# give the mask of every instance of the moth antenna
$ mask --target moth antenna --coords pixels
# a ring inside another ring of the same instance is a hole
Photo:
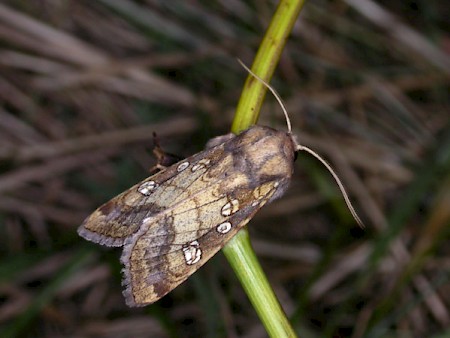
[[[359,217],[355,210],[341,181],[338,176],[332,168],[321,156],[311,149],[305,146],[297,144],[297,151],[306,151],[321,162],[331,174],[335,180],[340,190],[346,204],[350,212],[355,220],[361,228],[365,228],[364,224]],[[280,96],[275,89],[271,87],[268,83],[257,75],[252,71],[239,59],[237,59],[241,66],[250,74],[262,83],[269,89],[276,99],[280,105],[285,116],[287,125],[288,131],[291,135],[292,132],[290,119],[284,104],[283,103]]]
[[[319,155],[311,149],[305,146],[301,145],[297,145],[297,150],[301,151],[305,151],[320,161],[326,168],[331,174],[335,180],[339,188],[347,206],[350,212],[355,220],[361,228],[365,228],[364,224],[359,217],[354,208],[350,200],[342,182],[341,181],[338,176],[329,164]]]
[[[285,116],[287,125],[288,132],[291,134],[291,132],[292,132],[290,119],[286,109],[282,101],[280,96],[275,89],[271,87],[268,83],[257,75],[252,71],[239,59],[237,59],[237,60],[244,69],[268,88],[274,96],[280,105]]]

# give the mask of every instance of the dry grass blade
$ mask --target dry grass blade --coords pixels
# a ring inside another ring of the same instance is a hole
[[[169,1],[15,1],[5,0],[0,5],[0,265],[0,330],[2,336],[42,337],[67,336],[261,336],[262,329],[255,313],[220,255],[164,299],[145,310],[130,310],[123,304],[117,251],[95,250],[75,234],[83,218],[108,199],[144,178],[156,161],[151,151],[155,131],[164,150],[179,155],[190,155],[202,149],[207,140],[228,130],[246,72],[235,63],[238,57],[249,65],[274,10],[274,2],[224,1],[202,2]],[[299,332],[318,337],[377,337],[381,336],[442,337],[450,334],[449,198],[450,166],[450,65],[448,55],[448,11],[444,3],[426,2],[322,1],[306,4],[271,84],[279,92],[291,119],[292,131],[302,143],[323,155],[336,171],[367,227],[361,231],[352,219],[330,175],[312,159],[300,154],[295,176],[286,196],[261,211],[252,222],[251,232],[257,252]],[[285,130],[285,122],[272,97],[258,123]]]

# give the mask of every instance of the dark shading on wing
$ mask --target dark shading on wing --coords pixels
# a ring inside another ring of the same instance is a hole
[[[162,211],[186,197],[186,191],[189,186],[200,190],[205,182],[200,182],[208,168],[215,165],[220,160],[223,153],[223,147],[219,145],[213,149],[199,153],[175,164],[137,184],[109,201],[100,207],[89,216],[78,229],[79,235],[90,241],[108,246],[122,246],[126,238],[130,237],[138,231],[144,220],[150,217],[155,217]],[[179,172],[180,166],[184,163],[190,163],[189,167]],[[209,163],[201,162],[205,155],[207,151]],[[192,167],[196,165],[198,169],[193,172]]]
[[[240,193],[239,209],[234,213],[228,216],[223,216],[221,210],[231,200],[235,200],[233,196],[219,198],[202,205],[197,205],[195,211],[199,217],[191,217],[192,209],[179,213],[177,207],[170,212],[166,212],[159,218],[150,223],[143,226],[139,233],[126,241],[121,259],[124,266],[124,277],[123,284],[126,288],[124,292],[127,304],[131,306],[143,306],[154,302],[166,294],[184,281],[223,247],[254,215],[264,204],[268,202],[276,190],[276,182],[270,182],[263,186],[263,191],[256,200],[252,190]],[[189,247],[190,242],[195,244],[201,252],[201,256],[198,261],[193,264],[189,264],[182,248]],[[219,232],[218,226],[224,224],[228,225],[226,233]],[[211,192],[215,191],[215,187],[211,187]]]

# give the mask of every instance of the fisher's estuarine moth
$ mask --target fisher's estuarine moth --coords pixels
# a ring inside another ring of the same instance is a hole
[[[284,108],[288,125],[288,131],[279,131],[268,127],[253,126],[237,135],[229,135],[213,139],[205,150],[174,164],[151,176],[122,193],[100,207],[90,215],[78,229],[79,235],[90,241],[107,246],[123,247],[121,261],[124,265],[123,274],[124,295],[128,306],[143,306],[155,302],[184,281],[223,247],[254,215],[264,205],[278,198],[286,191],[293,172],[296,152],[309,149],[298,145],[291,133],[290,123]],[[348,201],[348,196],[344,193],[345,199],[355,217],[359,221]],[[332,172],[342,191],[343,186]],[[269,87],[279,101],[278,95]]]

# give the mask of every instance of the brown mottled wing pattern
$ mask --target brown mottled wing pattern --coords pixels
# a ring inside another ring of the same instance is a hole
[[[295,147],[291,135],[265,127],[254,126],[226,142],[188,158],[145,180],[118,196],[95,211],[80,227],[79,232],[86,239],[102,244],[113,246],[124,245],[122,257],[126,303],[130,306],[142,306],[155,302],[185,280],[217,252],[240,228],[246,224],[263,205],[280,196],[286,189],[292,175]]]
[[[203,182],[196,182],[203,176],[207,169],[221,159],[223,155],[223,146],[219,145],[213,149],[196,154],[142,181],[109,201],[100,207],[89,216],[78,229],[79,235],[90,241],[108,246],[122,246],[127,238],[134,235],[140,228],[144,219],[155,216],[167,208],[175,204],[186,196],[186,187],[202,186]],[[199,170],[192,171],[193,165],[189,171],[183,169],[183,163],[194,163]],[[208,152],[208,163],[202,162],[205,152]]]
[[[174,208],[161,214],[158,218],[145,222],[138,234],[126,241],[121,260],[124,265],[124,295],[129,306],[141,306],[152,303],[166,294],[185,280],[224,246],[253,216],[259,208],[267,202],[276,190],[276,183],[269,182],[251,192],[245,189],[235,190],[227,196],[220,193],[220,184],[215,184],[207,189],[207,193],[183,203],[183,208]],[[184,252],[191,247],[199,255],[196,262],[195,253],[190,261]]]
[[[177,199],[177,203],[163,212],[157,217],[146,220],[138,233],[126,241],[121,260],[124,265],[124,295],[129,306],[142,306],[155,302],[184,281],[223,247],[254,215],[262,206],[284,192],[292,174],[294,153],[289,145],[285,150],[283,142],[290,140],[283,137],[283,133],[275,132],[280,139],[262,136],[260,126],[253,131],[242,134],[232,140],[225,143],[223,157],[205,173],[204,177],[193,184],[200,184],[197,188],[186,186],[186,195]],[[263,156],[254,150],[265,149]],[[201,181],[210,183],[202,185]],[[290,154],[286,159],[285,153]]]

